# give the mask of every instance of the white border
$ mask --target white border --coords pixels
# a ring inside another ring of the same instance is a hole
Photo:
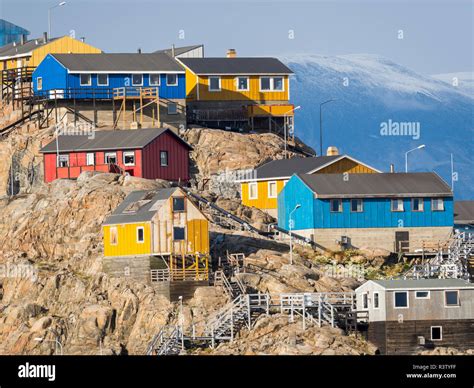
[[[80,86],[91,86],[92,84],[92,74],[88,72],[88,73],[83,73],[79,76]],[[82,83],[81,76],[82,74],[86,75],[88,74],[89,76],[89,83],[85,84]]]
[[[408,309],[409,307],[409,295],[410,297],[409,291],[404,290],[400,290],[398,291],[394,291],[393,294],[393,308],[396,309]],[[396,293],[406,293],[407,297],[407,306],[403,307],[397,307],[396,304]]]
[[[124,166],[135,166],[136,164],[136,158],[135,151],[123,151],[122,154],[122,162]],[[127,153],[128,155],[132,154],[134,159],[134,163],[132,164],[126,164],[125,161],[125,157]]]
[[[136,229],[136,243],[139,244],[144,244],[145,242],[145,238],[144,227],[142,226],[137,226]],[[140,241],[139,238],[139,232],[140,228],[143,232],[143,241]]]
[[[269,199],[271,198],[273,199],[278,197],[278,192],[277,181],[268,181],[267,186],[268,197]],[[270,185],[274,183],[275,184],[276,190],[275,196],[271,196],[270,193]]]
[[[236,76],[235,79],[235,83],[236,91],[249,91],[250,89],[250,80],[248,76]],[[245,89],[240,89],[239,86],[239,78],[245,78],[247,81],[247,88]]]
[[[433,341],[442,341],[443,339],[443,330],[442,326],[430,326],[430,340]],[[432,333],[432,329],[435,328],[439,328],[440,330],[440,339],[433,339]]]
[[[98,73],[96,74],[97,80],[97,86],[109,86],[109,75],[108,73]],[[99,75],[103,75],[104,74],[107,76],[107,83],[105,84],[99,84]]]
[[[251,200],[257,200],[258,198],[258,183],[256,182],[250,182],[248,185],[248,199]],[[256,186],[256,196],[254,197],[251,196],[251,186],[254,185]]]
[[[221,81],[221,77],[219,76],[209,76],[208,79],[208,91],[211,92],[220,92],[222,88]],[[219,81],[219,89],[211,89],[211,78],[217,78]]]

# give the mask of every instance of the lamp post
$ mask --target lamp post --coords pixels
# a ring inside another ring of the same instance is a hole
[[[180,313],[179,322],[181,334],[181,346],[183,352],[184,350],[184,323],[183,304],[183,296],[179,296],[180,308]]]
[[[59,348],[60,352],[60,355],[63,355],[63,348],[61,343],[57,338],[53,340],[47,340],[43,338],[39,337],[35,338],[34,337],[34,341],[41,342],[45,341],[46,342],[50,342],[55,343],[57,348]]]
[[[323,154],[323,136],[322,119],[322,106],[326,104],[337,100],[335,99],[330,99],[321,103],[320,104],[320,156],[324,155]]]
[[[301,108],[301,106],[297,106],[284,113],[283,118],[284,116],[284,139],[285,141],[284,146],[284,150],[285,158],[287,158],[287,118],[288,114],[297,110]]]
[[[54,6],[49,8],[48,11],[48,34],[51,39],[51,33],[52,35],[51,28],[51,11],[55,8],[60,7],[66,5],[66,1],[63,1],[58,4],[54,5]]]
[[[289,226],[290,244],[290,265],[293,265],[293,254],[292,235],[292,231],[294,226],[293,224],[294,222],[292,218],[292,214],[299,208],[302,206],[299,204],[297,204],[294,209],[290,212],[289,217]]]
[[[425,145],[423,144],[419,146],[406,152],[405,155],[405,171],[407,174],[408,170],[408,155],[409,153],[419,149],[425,148]]]

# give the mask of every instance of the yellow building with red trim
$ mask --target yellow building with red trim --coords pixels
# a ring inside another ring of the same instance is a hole
[[[255,207],[264,211],[276,218],[277,216],[277,196],[294,173],[317,174],[337,174],[346,173],[350,174],[365,173],[380,173],[380,171],[347,155],[326,155],[328,156],[310,157],[305,158],[299,157],[290,159],[274,160],[264,164],[251,172],[248,177],[239,181],[241,188],[241,197],[243,205],[251,207]]]

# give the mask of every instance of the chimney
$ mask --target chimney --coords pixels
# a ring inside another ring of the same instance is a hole
[[[138,48],[137,51],[138,54],[141,54],[142,53],[141,48]]]
[[[235,58],[237,55],[236,50],[234,49],[228,49],[226,55],[227,58]]]
[[[49,42],[48,41],[48,34],[47,32],[43,32],[43,43]]]
[[[20,44],[23,45],[25,44],[27,40],[27,36],[26,34],[22,34],[20,38]]]
[[[175,55],[175,46],[176,45],[172,44],[171,49],[171,55],[174,59]]]
[[[394,173],[395,172],[394,165],[395,164],[390,164],[390,173]]]
[[[338,151],[337,147],[333,146],[329,146],[327,149],[326,154],[328,156],[335,156],[339,155],[339,151]]]

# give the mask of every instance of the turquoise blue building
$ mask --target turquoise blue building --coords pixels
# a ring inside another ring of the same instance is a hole
[[[278,196],[278,225],[282,228],[289,230],[291,212],[291,229],[330,249],[336,249],[340,246],[381,248],[396,252],[401,248],[412,250],[448,238],[454,224],[453,211],[453,195],[449,186],[436,173],[381,173],[377,174],[294,174]]]
[[[0,47],[14,42],[19,43],[24,35],[25,39],[30,33],[29,31],[21,27],[14,24],[3,19],[0,19]]]

